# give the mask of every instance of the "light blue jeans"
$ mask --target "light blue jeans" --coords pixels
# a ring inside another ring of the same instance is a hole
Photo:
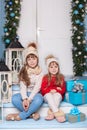
[[[29,107],[28,111],[25,111],[22,104],[22,98],[20,93],[16,93],[18,94],[14,94],[12,97],[12,102],[15,107],[20,111],[19,117],[23,120],[28,118],[29,116],[35,112],[37,112],[37,111],[41,106],[43,103],[43,96],[39,93],[34,96],[34,98],[31,103]],[[30,92],[28,92],[27,95],[28,97],[30,94]]]

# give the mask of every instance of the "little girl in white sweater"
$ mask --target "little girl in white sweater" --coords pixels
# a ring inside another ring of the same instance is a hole
[[[30,117],[34,118],[35,120],[39,119],[39,114],[35,112],[37,112],[37,111],[41,106],[43,102],[43,98],[41,94],[39,92],[41,87],[42,75],[43,77],[42,71],[38,64],[39,60],[38,52],[37,51],[37,47],[35,43],[30,43],[26,49],[25,48],[24,55],[25,63],[21,70],[19,74],[20,88],[20,93],[15,94],[12,98],[12,102],[16,108],[20,111],[20,113],[12,114],[7,115],[6,119],[9,120],[22,120],[26,119]]]

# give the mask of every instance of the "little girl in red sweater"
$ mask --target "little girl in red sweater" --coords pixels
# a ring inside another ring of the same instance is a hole
[[[66,84],[64,78],[64,77],[60,72],[60,70],[57,58],[52,55],[50,55],[46,57],[46,63],[48,70],[48,74],[45,75],[42,80],[41,91],[42,95],[44,96],[44,100],[48,103],[50,109],[48,110],[48,114],[46,118],[44,119],[49,120],[51,120],[55,118],[57,118],[55,119],[59,122],[65,122],[65,116],[64,112],[60,109],[59,110],[59,106],[64,96],[66,89]]]

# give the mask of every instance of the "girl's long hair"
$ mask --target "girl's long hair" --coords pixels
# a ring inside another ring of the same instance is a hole
[[[59,64],[55,62],[53,62],[53,63],[56,63],[58,65],[58,73],[55,75],[55,78],[56,78],[56,82],[55,82],[55,85],[57,85],[57,86],[60,85],[60,87],[63,81],[64,78],[64,75],[60,73],[60,68],[59,68]],[[48,74],[45,75],[48,77],[48,87],[50,85],[50,81],[51,81],[51,75],[49,71]],[[52,62],[51,62],[52,63]]]
[[[29,86],[30,84],[30,78],[28,76],[27,69],[26,71],[27,66],[25,64],[20,71],[18,76],[19,78],[19,82],[22,81],[23,81],[26,86]]]
[[[64,77],[64,75],[60,73],[60,68],[58,63],[54,61],[53,62],[54,64],[55,62],[58,66],[58,73],[55,75],[56,79],[55,85],[59,85],[62,84]],[[48,80],[48,87],[50,84],[51,79],[51,75],[48,71],[48,74],[44,75],[47,76]],[[47,60],[50,58],[56,58],[51,54],[49,55],[45,58],[45,63],[47,63]],[[51,61],[51,63],[49,65],[52,63]]]
[[[29,76],[27,72],[27,70],[29,67],[27,61],[28,58],[31,57],[37,57],[33,54],[29,54],[26,58],[26,62],[20,71],[18,76],[19,80],[20,81],[18,82],[23,81],[27,87],[28,86],[30,85],[30,80]],[[37,65],[35,66],[38,66],[38,57],[37,60]]]

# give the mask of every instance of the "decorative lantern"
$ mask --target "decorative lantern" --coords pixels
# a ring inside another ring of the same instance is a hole
[[[5,62],[1,60],[0,63],[0,101],[5,102],[3,103],[11,102],[12,91],[11,88],[12,80],[12,76],[10,75],[12,75],[10,70],[9,69],[5,64]]]
[[[12,72],[12,84],[18,84],[18,74],[20,70],[23,65],[23,52],[24,48],[18,40],[18,38],[15,38],[11,43],[6,50],[6,64]]]

